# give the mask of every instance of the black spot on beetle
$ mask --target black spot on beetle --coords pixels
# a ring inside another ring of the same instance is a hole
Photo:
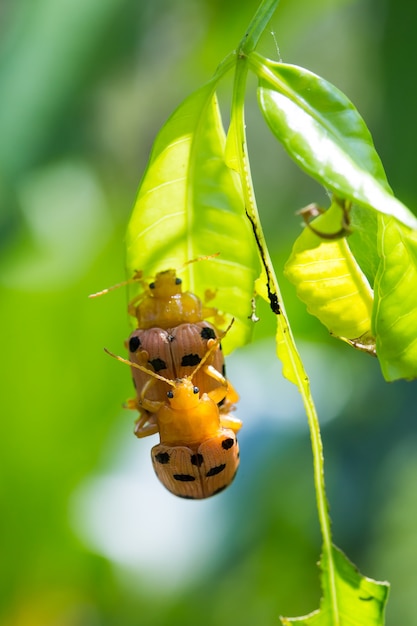
[[[159,358],[154,358],[156,359],[150,359],[148,362],[153,368],[155,372],[159,372],[160,371],[167,368],[166,364],[163,360]]]
[[[208,477],[215,476],[225,470],[226,464],[222,464],[212,468],[206,473],[206,477]]]
[[[234,444],[234,439],[232,438],[227,438],[222,441],[222,448],[226,450],[230,449]]]
[[[205,340],[211,339],[215,339],[216,336],[214,331],[212,328],[208,327],[204,327],[201,331],[200,336],[201,334],[202,339],[207,339]]]
[[[139,337],[135,336],[132,336],[129,340],[129,351],[132,353],[136,352],[140,346],[141,344]]]
[[[170,459],[170,457],[168,453],[166,452],[160,452],[155,455],[154,458],[157,462],[163,465],[169,463]]]
[[[195,366],[199,364],[201,360],[201,358],[196,354],[188,354],[183,356],[181,362],[181,366],[185,367],[190,366]]]
[[[173,477],[176,480],[182,482],[191,482],[195,481],[195,477],[191,475],[183,474],[174,474]]]
[[[191,461],[192,465],[199,467],[202,465],[203,461],[204,460],[202,455],[199,453],[191,455]]]

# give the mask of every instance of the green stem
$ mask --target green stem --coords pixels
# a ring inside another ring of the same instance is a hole
[[[313,456],[314,476],[318,514],[322,535],[323,545],[322,550],[328,564],[328,571],[323,573],[328,579],[334,626],[340,624],[335,579],[335,569],[332,551],[331,528],[325,489],[323,449],[318,419],[310,388],[309,380],[298,352],[292,332],[287,319],[278,284],[271,261],[260,222],[253,186],[246,144],[244,104],[247,77],[249,65],[244,55],[239,54],[237,59],[233,94],[231,127],[235,142],[234,151],[237,156],[237,167],[242,181],[246,212],[253,228],[268,282],[268,296],[271,304],[270,293],[275,294],[280,305],[280,312],[277,316],[278,328],[278,351],[284,366],[284,373],[298,388],[304,404],[309,425]]]
[[[220,80],[236,63],[236,57],[245,57],[253,53],[258,43],[260,38],[272,16],[278,5],[279,0],[263,0],[257,10],[249,25],[247,30],[238,47],[238,50],[229,53],[217,68],[211,80],[216,85]]]
[[[248,56],[256,47],[262,34],[276,9],[280,0],[263,0],[251,21],[246,32],[239,45],[238,50],[231,53],[221,62],[217,68],[215,73],[212,78],[213,82],[217,83],[236,63],[236,56]]]
[[[238,53],[240,55],[247,55],[255,49],[258,43],[260,38],[277,7],[280,0],[263,0],[251,21],[245,35],[239,44]]]

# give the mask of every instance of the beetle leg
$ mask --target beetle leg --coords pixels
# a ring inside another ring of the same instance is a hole
[[[226,321],[226,318],[220,313],[219,312],[217,308],[203,306],[202,311],[202,315],[203,319],[205,319],[210,318],[214,320],[214,325],[219,327],[225,325]]]
[[[137,309],[144,297],[143,293],[136,296],[128,303],[128,314],[133,317],[138,317],[137,314]]]
[[[226,379],[214,366],[210,365],[207,365],[203,366],[203,371],[209,376],[218,382],[226,388],[227,388],[228,384],[228,382]]]
[[[234,432],[235,432],[239,431],[242,426],[242,421],[237,418],[231,416],[227,414],[221,414],[220,417],[220,423],[223,428],[230,429]]]
[[[224,400],[228,392],[228,382],[220,372],[215,368],[211,365],[205,365],[202,370],[209,376],[221,384],[222,385],[210,391],[206,394],[217,404]]]
[[[158,426],[156,422],[156,418],[155,414],[151,414],[144,410],[135,423],[134,434],[139,438],[143,438],[157,433],[159,430]]]
[[[228,387],[227,391],[226,400],[232,404],[238,402],[239,398],[238,394],[228,379],[227,381]]]
[[[150,378],[144,385],[138,398],[138,402],[139,410],[144,409],[151,413],[156,413],[160,409],[164,402],[154,400],[150,400],[146,398],[146,394],[149,390],[155,383],[155,378]]]
[[[239,400],[239,397],[232,384],[217,370],[211,365],[208,365],[203,368],[204,372],[222,385],[222,386],[208,392],[209,397],[217,403],[221,402],[222,400],[226,400],[229,407]]]
[[[218,401],[221,401],[224,397],[230,406],[239,401],[239,396],[230,381],[225,378],[218,370],[211,365],[206,365],[203,369],[206,374],[210,376],[222,385],[226,387],[227,391],[225,396]],[[207,349],[209,350],[216,341],[213,339],[209,339],[207,343]],[[216,401],[214,397],[211,398]],[[209,391],[209,396],[211,393]]]
[[[139,407],[137,398],[130,398],[124,403],[123,404],[123,408],[130,410],[139,410]]]
[[[226,322],[225,317],[219,312],[217,308],[208,306],[207,304],[216,298],[217,290],[206,289],[204,295],[204,300],[202,312],[202,318],[205,319],[209,318],[213,318],[215,322],[215,325],[220,326],[224,325]]]

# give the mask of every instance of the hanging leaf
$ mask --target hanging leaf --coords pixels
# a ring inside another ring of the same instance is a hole
[[[375,278],[379,265],[379,259],[377,242],[378,226],[379,220],[383,219],[383,215],[353,204],[350,215],[350,223],[352,232],[349,236],[348,241],[349,246],[355,258],[366,277],[370,285],[374,284]]]
[[[306,227],[296,241],[290,257],[285,266],[285,274],[296,287],[298,297],[307,305],[307,310],[321,321],[334,336],[352,340],[360,339],[362,344],[372,343],[371,330],[371,321],[373,294],[368,282],[351,252],[346,238],[331,240],[324,239],[313,232],[310,228]],[[335,201],[330,208],[311,223],[315,230],[325,233],[336,233],[340,228],[343,213]]]
[[[225,135],[215,95],[215,82],[211,82],[187,98],[167,121],[156,138],[146,171],[140,185],[127,233],[127,267],[130,275],[141,269],[146,277],[153,277],[157,272],[171,268],[176,269],[195,257],[219,253],[217,257],[187,265],[181,273],[184,287],[203,298],[207,289],[215,295],[210,305],[235,318],[235,323],[225,339],[226,351],[248,342],[254,324],[249,320],[254,281],[258,273],[258,258],[250,226],[244,216],[244,203],[239,176],[227,166],[225,160]]]
[[[298,626],[356,626],[383,626],[385,609],[389,591],[388,583],[375,581],[361,575],[355,567],[340,550],[333,546],[331,552],[331,566],[323,556],[321,563],[323,596],[320,605],[320,609],[304,617],[292,618],[280,618],[283,626],[294,624]]]
[[[411,228],[417,228],[417,219],[393,194],[387,182],[381,162],[374,148],[371,136],[363,120],[351,102],[333,85],[316,75],[300,67],[269,61],[252,52],[252,65],[260,78],[258,94],[261,111],[272,131],[294,160],[310,175],[340,197],[395,217]]]
[[[375,294],[375,305],[373,315],[373,325],[377,340],[377,352],[384,377],[389,381],[401,378],[412,379],[417,377],[417,235],[405,228],[393,219],[384,217],[381,221],[378,239],[380,262],[374,286]]]

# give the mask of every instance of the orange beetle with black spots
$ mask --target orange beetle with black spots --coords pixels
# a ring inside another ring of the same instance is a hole
[[[136,318],[138,327],[131,334],[126,344],[129,350],[129,359],[115,358],[130,365],[136,390],[136,399],[127,401],[126,408],[137,409],[140,414],[135,427],[135,434],[139,439],[159,432],[160,444],[152,449],[152,462],[157,476],[167,489],[180,497],[201,499],[218,493],[232,481],[239,464],[239,451],[236,435],[241,426],[241,421],[230,415],[239,396],[225,376],[225,366],[218,330],[204,318],[211,317],[218,322],[225,322],[216,309],[205,306],[197,296],[187,291],[182,291],[182,282],[173,269],[157,273],[155,280],[145,287],[144,292],[129,302],[128,313]],[[139,271],[132,280],[143,282]]]
[[[220,492],[232,482],[239,465],[239,450],[236,434],[243,424],[224,409],[219,409],[219,398],[226,398],[228,391],[227,379],[223,379],[222,392],[220,386],[209,392],[202,393],[192,380],[217,348],[218,338],[210,347],[195,369],[188,377],[174,380],[163,377],[141,365],[116,356],[119,360],[167,385],[169,389],[164,400],[150,400],[143,392],[140,402],[140,416],[136,423],[135,434],[140,438],[159,433],[160,443],[152,448],[151,457],[155,473],[164,486],[175,495],[190,499],[199,499],[206,498]],[[234,407],[230,403],[229,410]]]

